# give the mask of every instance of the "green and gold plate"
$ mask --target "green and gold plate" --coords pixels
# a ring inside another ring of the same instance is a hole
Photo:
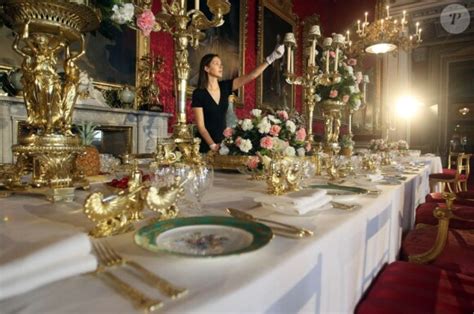
[[[140,246],[148,250],[155,252],[165,252],[182,255],[200,257],[211,257],[245,253],[261,248],[269,242],[273,236],[271,229],[265,225],[259,223],[220,216],[204,216],[202,217],[193,217],[179,218],[162,221],[143,227],[136,232],[135,237],[135,242]]]

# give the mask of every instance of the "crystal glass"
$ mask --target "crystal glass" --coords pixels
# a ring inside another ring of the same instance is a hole
[[[214,177],[214,172],[212,167],[207,165],[202,165],[200,166],[196,166],[191,169],[192,174],[190,176],[190,185],[191,191],[195,198],[197,202],[197,211],[202,214],[202,199],[208,189],[212,186]]]

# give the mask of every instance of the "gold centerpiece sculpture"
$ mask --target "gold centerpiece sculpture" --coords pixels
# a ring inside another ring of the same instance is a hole
[[[81,4],[77,1],[57,0],[0,0],[3,20],[16,34],[12,48],[23,57],[22,69],[23,75],[21,80],[24,87],[23,95],[27,113],[26,129],[28,134],[18,137],[18,143],[12,147],[15,158],[15,165],[8,171],[3,173],[3,185],[14,192],[26,191],[36,193],[45,194],[49,200],[55,201],[60,200],[72,201],[75,187],[89,185],[75,169],[75,159],[84,149],[79,138],[71,132],[72,115],[78,94],[79,69],[74,62],[84,54],[84,33],[96,29],[100,22],[100,16],[96,10],[86,4]],[[62,80],[57,72],[58,55],[63,55],[61,59],[65,74]],[[72,47],[75,43],[79,43],[79,49],[75,51]],[[29,178],[25,182],[23,178]]]

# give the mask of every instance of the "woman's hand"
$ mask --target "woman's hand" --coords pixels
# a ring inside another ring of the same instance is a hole
[[[210,149],[210,150],[214,151],[218,151],[220,147],[219,144],[213,143],[209,145]]]
[[[283,44],[279,45],[278,45],[270,55],[266,57],[266,62],[270,65],[276,60],[281,58],[284,55],[285,49]]]

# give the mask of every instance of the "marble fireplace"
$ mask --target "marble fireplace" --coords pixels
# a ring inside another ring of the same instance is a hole
[[[73,116],[73,123],[78,123],[84,121],[91,121],[99,125],[97,138],[95,142],[101,152],[117,155],[127,152],[130,153],[151,153],[155,151],[157,137],[168,137],[168,120],[171,115],[167,113],[163,113],[114,108],[99,106],[87,101],[78,101]],[[21,132],[21,126],[27,118],[26,111],[22,98],[14,97],[0,96],[0,142],[1,146],[0,155],[0,163],[9,163],[13,162],[13,158],[11,150],[11,146],[17,143],[18,133]]]

